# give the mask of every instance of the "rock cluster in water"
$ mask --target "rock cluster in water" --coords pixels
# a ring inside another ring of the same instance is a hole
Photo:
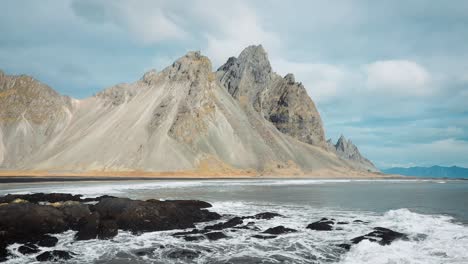
[[[7,195],[0,198],[0,262],[15,256],[6,248],[13,243],[19,243],[18,252],[24,255],[36,254],[36,261],[56,261],[72,259],[81,252],[68,251],[53,249],[59,241],[53,234],[61,233],[67,230],[75,230],[75,240],[110,239],[116,236],[120,230],[129,231],[136,235],[146,232],[181,229],[192,229],[188,231],[176,232],[171,236],[189,241],[229,239],[236,230],[248,229],[258,233],[251,238],[260,239],[274,239],[279,236],[304,232],[330,232],[334,230],[342,230],[340,226],[350,224],[350,222],[338,221],[331,218],[323,218],[306,226],[302,231],[283,226],[276,226],[263,230],[251,220],[269,220],[276,217],[288,217],[272,212],[267,212],[246,216],[232,216],[226,220],[208,224],[203,228],[195,228],[196,223],[220,220],[222,216],[206,209],[212,207],[209,203],[196,200],[173,200],[161,201],[152,199],[144,201],[106,196],[102,196],[95,198],[84,198],[80,195],[54,193],[48,194],[39,193],[22,195]],[[398,239],[407,240],[407,235],[387,228],[379,227],[374,227],[372,232],[354,238],[334,246],[343,250],[349,250],[352,246],[366,240],[385,246]],[[168,257],[176,259],[196,259],[200,252],[187,249],[175,249],[169,253]],[[156,249],[141,249],[133,253],[138,256],[144,256]],[[366,225],[370,223],[360,220],[354,220],[352,224],[361,224]],[[229,229],[229,235],[224,232]]]
[[[77,231],[75,239],[79,240],[100,239],[109,239],[117,235],[119,230],[127,230],[136,234],[144,232],[179,229],[193,228],[195,223],[220,219],[219,214],[205,210],[212,206],[205,202],[193,200],[161,201],[157,200],[150,200],[144,201],[104,196],[91,199],[83,199],[80,195],[60,194],[55,193],[49,194],[40,193],[29,195],[8,195],[0,198],[0,260],[7,260],[9,253],[6,248],[9,244],[18,243],[25,244],[18,250],[24,254],[39,253],[38,247],[54,247],[58,241],[56,237],[48,235],[71,230]],[[46,261],[58,259],[68,259],[73,257],[73,252],[63,252],[54,250],[44,252],[36,257],[37,261]],[[97,204],[87,204],[93,201]]]

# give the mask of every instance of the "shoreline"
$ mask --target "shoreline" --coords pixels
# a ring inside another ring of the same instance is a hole
[[[107,176],[104,177],[100,176],[44,176],[0,176],[0,184],[17,183],[32,183],[55,182],[92,182],[121,181],[163,181],[186,180],[190,181],[203,180],[243,180],[247,181],[252,180],[374,180],[378,181],[393,180],[406,180],[410,181],[415,180],[425,180],[432,181],[436,180],[465,181],[468,179],[452,178],[428,178],[404,176],[384,177],[364,177],[360,178],[354,177],[242,177],[167,177],[143,177]]]

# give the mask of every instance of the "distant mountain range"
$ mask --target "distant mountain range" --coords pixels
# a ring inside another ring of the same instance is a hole
[[[390,174],[396,174],[408,176],[428,177],[447,178],[468,178],[468,168],[466,168],[455,166],[448,167],[438,166],[432,166],[430,167],[411,167],[407,168],[397,167],[381,170],[385,173]]]

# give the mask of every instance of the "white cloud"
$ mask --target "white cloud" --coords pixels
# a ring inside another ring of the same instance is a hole
[[[279,49],[280,41],[279,37],[274,33],[269,31],[264,28],[255,10],[243,1],[233,1],[228,4],[217,1],[200,1],[204,8],[198,8],[197,15],[205,17],[205,22],[214,25],[212,30],[204,33],[206,41],[206,46],[203,51],[209,56],[215,66],[219,66],[226,61],[229,56],[236,56],[246,47],[253,44],[262,44],[266,49],[270,55],[275,53]]]
[[[144,44],[152,44],[167,40],[180,40],[187,37],[187,33],[179,23],[181,19],[173,12],[169,2],[159,0],[153,1],[148,0],[134,1],[115,0],[111,1],[98,0],[94,1],[84,0],[74,0],[71,5],[72,9],[75,14],[88,20],[94,23],[111,23],[125,31],[130,33],[131,37]]]
[[[427,95],[433,92],[430,86],[430,75],[424,67],[414,62],[406,60],[386,60],[384,61],[377,61],[364,67],[367,77],[366,86],[371,92],[373,91],[380,92],[391,95]]]
[[[274,59],[273,57],[272,62],[274,70],[283,75],[289,73],[293,73],[298,81],[303,83],[309,94],[316,102],[326,102],[338,96],[348,88],[349,82],[355,78],[346,68],[330,64],[314,63],[301,63],[289,61],[282,59]]]
[[[138,5],[129,1],[119,2],[118,7],[118,13],[116,14],[124,19],[123,23],[130,31],[134,36],[138,38],[146,44],[150,44],[165,40],[183,39],[187,34],[176,22],[175,16],[167,13],[153,2],[140,1]]]

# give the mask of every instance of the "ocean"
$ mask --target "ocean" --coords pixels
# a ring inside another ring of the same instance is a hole
[[[189,242],[171,235],[179,230],[146,233],[137,235],[122,231],[112,240],[73,241],[74,231],[54,235],[60,239],[55,248],[79,253],[69,263],[270,263],[436,263],[468,263],[468,181],[456,180],[428,180],[424,179],[400,180],[339,180],[301,179],[294,180],[264,179],[258,180],[156,180],[134,181],[97,181],[22,183],[0,183],[0,195],[11,193],[57,192],[80,194],[90,197],[99,196],[104,194],[135,199],[196,199],[210,202],[213,206],[210,210],[224,215],[222,222],[234,216],[242,216],[265,212],[274,212],[285,216],[266,220],[254,220],[257,229],[224,229],[227,238],[214,241],[205,240]],[[349,243],[350,239],[369,233],[375,227],[385,227],[408,235],[409,240],[398,240],[385,246],[367,240],[353,246],[348,251],[336,245]],[[331,231],[317,231],[304,228],[309,224],[323,218],[331,218],[341,222],[348,222]],[[273,239],[260,239],[252,237],[271,227],[281,225],[299,231],[281,235]],[[17,257],[5,263],[34,263],[35,255],[24,256],[19,253]],[[187,257],[178,260],[170,253],[182,249],[192,253]],[[9,247],[15,253],[19,245],[15,244]],[[200,223],[197,228],[213,223]]]

